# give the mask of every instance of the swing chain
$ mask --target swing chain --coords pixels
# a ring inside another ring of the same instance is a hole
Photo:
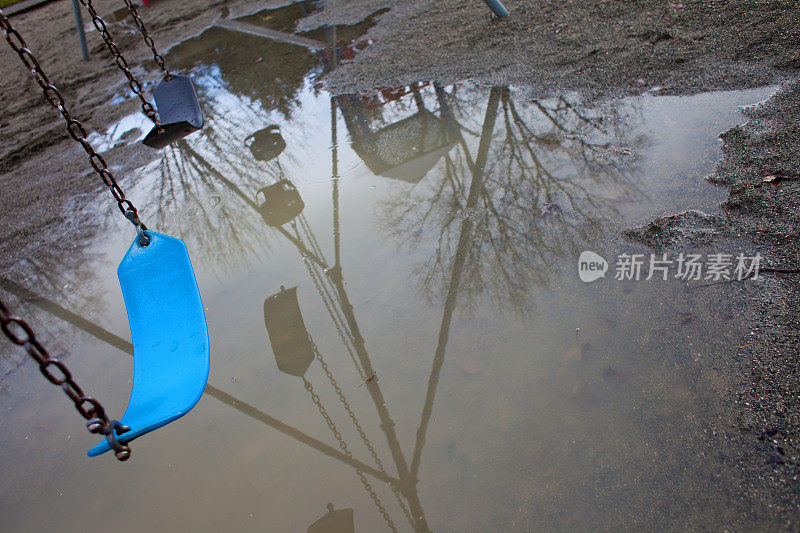
[[[150,244],[151,240],[150,236],[147,235],[144,230],[146,229],[139,219],[135,211],[128,210],[124,214],[127,219],[135,226],[137,232],[139,244],[144,247],[148,246]]]
[[[59,386],[72,401],[76,409],[87,422],[87,428],[90,433],[105,435],[118,460],[125,461],[130,458],[131,451],[128,445],[117,442],[115,430],[119,433],[124,433],[130,429],[126,426],[122,425],[118,421],[109,419],[102,404],[94,398],[86,395],[80,387],[74,380],[71,373],[65,364],[57,358],[51,356],[41,343],[37,340],[36,335],[26,321],[17,316],[11,315],[7,307],[0,300],[0,328],[9,340],[16,345],[23,346],[27,352],[38,364],[41,372],[49,382]]]
[[[97,153],[86,138],[88,134],[85,128],[79,120],[73,117],[67,108],[65,98],[57,87],[53,85],[35,57],[28,48],[23,38],[11,25],[10,21],[0,8],[0,26],[11,48],[17,53],[36,81],[42,89],[48,103],[54,108],[60,112],[66,123],[67,130],[71,138],[80,144],[89,157],[89,162],[111,193],[123,215],[134,223],[137,228],[137,233],[148,229],[139,219],[137,209],[127,198],[101,155]],[[129,212],[133,214],[133,219],[128,214]]]
[[[80,0],[81,4],[86,8],[90,15],[93,24],[100,34],[108,49],[112,54],[117,67],[125,74],[130,88],[142,102],[141,107],[143,112],[156,126],[160,127],[160,123],[154,107],[145,99],[141,82],[133,75],[129,68],[127,61],[122,55],[111,35],[104,20],[98,14],[93,5],[91,0]]]
[[[164,59],[157,50],[153,39],[149,34],[141,17],[134,3],[130,0],[124,0],[129,12],[133,19],[135,24],[142,35],[146,44],[149,46],[153,54],[154,61],[156,62],[163,72],[164,76],[164,81],[170,81],[171,76],[168,70]]]
[[[323,418],[336,439],[341,450],[348,458],[352,458],[353,456],[343,437],[325,408],[322,404],[320,397],[314,390],[313,385],[303,375],[302,379],[304,387],[310,395],[312,400],[318,411]],[[374,504],[392,532],[396,533],[397,530],[395,525],[374,489],[364,474],[360,469],[356,468],[356,472],[365,490],[366,490]]]

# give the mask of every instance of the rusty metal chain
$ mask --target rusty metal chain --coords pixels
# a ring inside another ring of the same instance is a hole
[[[352,458],[352,454],[338,429],[322,404],[320,398],[315,392],[311,383],[305,377],[301,377],[305,388],[311,395],[312,401],[325,421],[338,443],[341,450],[348,458]],[[372,500],[374,504],[392,532],[397,533],[397,528],[371,485],[362,470],[356,469],[357,474],[362,484]]]
[[[381,472],[386,473],[384,466],[375,449],[358,420],[341,388],[323,358],[317,346],[309,334],[309,340],[316,357],[345,410],[357,431],[362,441],[369,451],[375,464]],[[393,494],[410,525],[414,528],[414,522],[410,512],[404,502],[401,495],[398,487],[394,484],[390,483],[390,488]]]
[[[80,0],[81,4],[86,8],[91,17],[93,24],[100,34],[108,49],[114,57],[115,65],[125,74],[130,88],[137,96],[140,100],[143,113],[160,128],[160,123],[155,109],[151,103],[147,101],[143,93],[143,88],[141,83],[131,72],[127,61],[119,50],[110,33],[105,22],[95,9],[91,0]]]
[[[152,51],[154,60],[156,62],[163,72],[165,81],[170,81],[171,76],[166,66],[164,58],[160,55],[155,46],[153,39],[149,34],[141,17],[134,3],[130,0],[124,0],[129,12],[133,19],[135,24],[142,35],[145,42]]]
[[[80,144],[89,157],[89,162],[111,193],[123,215],[133,223],[139,234],[139,242],[144,246],[148,245],[150,239],[144,232],[147,228],[140,220],[135,206],[126,197],[102,156],[96,152],[86,138],[88,134],[81,122],[72,116],[67,108],[65,99],[57,87],[52,84],[35,57],[28,48],[23,38],[12,26],[5,14],[0,9],[0,26],[8,43],[29,70],[35,80],[42,89],[47,102],[55,109],[59,111],[66,123],[67,130],[71,138]]]
[[[72,401],[76,409],[87,422],[87,430],[94,434],[104,435],[119,461],[125,461],[130,458],[131,452],[128,446],[117,441],[116,435],[129,431],[128,427],[121,424],[117,421],[109,419],[102,404],[94,398],[85,394],[74,380],[71,373],[64,363],[49,354],[42,344],[38,341],[31,327],[22,318],[12,315],[0,299],[0,328],[12,343],[24,347],[27,352],[38,364],[41,372],[49,382],[61,387],[64,392]]]

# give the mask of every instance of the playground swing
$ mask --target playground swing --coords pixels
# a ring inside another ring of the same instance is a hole
[[[287,179],[284,178],[276,183],[259,189],[256,194],[256,202],[258,206],[258,210],[265,222],[269,225],[275,227],[282,226],[299,216],[304,209],[305,205],[296,187]]]
[[[132,74],[125,59],[113,39],[104,20],[99,15],[90,0],[79,0],[87,9],[95,27],[101,35],[107,47],[114,57],[115,63],[127,78],[131,89],[141,100],[143,112],[155,125],[142,141],[146,145],[153,148],[160,149],[175,141],[201,129],[204,123],[203,115],[190,77],[170,73],[163,58],[156,49],[153,39],[149,34],[137,9],[131,0],[124,0],[130,14],[138,30],[142,35],[145,42],[152,51],[154,60],[163,73],[163,79],[153,91],[156,109],[145,99],[141,82]]]
[[[137,209],[120,188],[102,156],[95,151],[87,139],[88,135],[82,123],[71,115],[62,94],[50,81],[20,35],[11,25],[4,13],[0,9],[0,26],[8,43],[30,70],[50,105],[59,111],[66,124],[69,135],[85,149],[92,167],[109,189],[123,215],[135,226],[137,235],[118,267],[118,276],[129,320],[134,350],[134,378],[129,406],[120,421],[109,420],[100,402],[84,394],[74,381],[65,365],[48,354],[24,320],[10,314],[6,306],[0,301],[0,328],[13,343],[24,347],[37,362],[46,378],[63,389],[87,421],[87,430],[107,437],[87,453],[93,457],[113,449],[118,459],[124,461],[131,456],[126,442],[167,424],[186,414],[198,401],[206,386],[210,363],[210,348],[203,306],[186,246],[181,240],[148,230],[139,218]],[[55,367],[59,372],[55,376],[49,367]]]
[[[286,288],[282,285],[280,292],[269,296],[264,303],[264,318],[270,342],[277,365],[280,371],[298,377],[304,376],[315,357],[309,334],[307,330],[301,313],[297,296],[297,287]]]
[[[281,154],[286,147],[286,143],[281,134],[279,126],[274,124],[257,131],[247,137],[244,142],[251,152],[254,158],[259,161],[269,161]]]
[[[270,342],[278,368],[281,372],[300,378],[313,403],[333,434],[344,454],[352,458],[352,453],[344,438],[305,374],[313,361],[317,360],[365,445],[369,450],[379,469],[385,471],[374,447],[366,435],[342,390],[307,330],[302,316],[297,297],[297,286],[287,289],[282,285],[279,292],[267,297],[264,304],[264,318]],[[317,522],[320,531],[353,531],[344,527],[352,521],[352,511],[327,516],[322,520]],[[391,531],[396,533],[397,529],[386,509],[362,471],[357,469],[357,473],[362,484]],[[338,526],[334,529],[322,528],[322,525]]]

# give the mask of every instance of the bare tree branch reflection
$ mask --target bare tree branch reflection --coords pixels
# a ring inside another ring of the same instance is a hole
[[[621,111],[609,103],[590,107],[567,97],[546,100],[523,100],[505,88],[502,95],[497,127],[493,137],[484,180],[475,207],[466,205],[466,191],[473,162],[469,151],[470,139],[476,127],[464,118],[478,116],[476,92],[455,87],[448,93],[448,103],[459,124],[464,120],[469,126],[461,129],[462,141],[427,178],[412,189],[399,189],[379,207],[382,229],[406,246],[416,247],[435,237],[436,246],[430,258],[416,268],[422,290],[429,298],[443,294],[458,239],[460,221],[470,219],[474,225],[474,235],[468,248],[460,290],[466,304],[485,294],[501,308],[518,311],[529,298],[531,287],[548,283],[557,258],[576,256],[584,245],[602,231],[602,221],[616,212],[611,192],[622,188],[637,195],[634,183],[635,159],[630,154],[645,141],[622,128]]]

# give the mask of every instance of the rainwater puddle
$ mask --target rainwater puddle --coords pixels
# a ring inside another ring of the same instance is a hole
[[[531,100],[525,87],[479,87],[467,82],[446,86],[430,82],[332,98],[318,79],[335,60],[333,54],[239,30],[215,28],[172,49],[167,63],[194,79],[207,122],[203,130],[175,144],[138,170],[125,188],[150,228],[186,241],[206,307],[212,345],[212,370],[206,395],[187,417],[133,443],[133,460],[119,465],[110,456],[89,460],[84,451],[94,443],[56,387],[49,387],[33,365],[21,365],[0,382],[1,514],[10,530],[92,531],[100,527],[95,517],[114,512],[116,529],[304,531],[318,519],[342,519],[327,509],[352,509],[356,531],[501,531],[677,528],[686,522],[717,528],[731,518],[725,488],[737,483],[734,471],[709,453],[707,426],[722,415],[726,377],[712,369],[699,375],[692,362],[720,357],[736,338],[721,322],[712,330],[685,308],[687,286],[682,281],[615,281],[613,257],[625,251],[650,252],[617,238],[624,227],[689,208],[714,212],[725,194],[704,182],[720,157],[719,133],[744,120],[739,107],[766,100],[775,88],[672,97],[587,101],[577,94]],[[134,235],[105,196],[96,206],[102,232],[67,260],[36,263],[41,275],[26,286],[101,328],[80,330],[52,305],[21,304],[45,337],[58,337],[73,374],[118,417],[127,403],[133,359],[118,347],[130,337],[114,269]],[[583,284],[576,273],[579,254],[593,250],[612,262],[607,278]],[[137,140],[148,124],[131,116],[96,138],[105,147]],[[236,21],[284,33],[294,29],[282,13],[266,12]],[[305,329],[275,330],[273,317],[301,312]],[[339,57],[357,53],[360,29],[345,39]],[[276,335],[305,339],[273,351]],[[21,359],[2,344],[0,358]],[[720,314],[737,312],[723,301]],[[325,32],[303,37],[325,41]]]

